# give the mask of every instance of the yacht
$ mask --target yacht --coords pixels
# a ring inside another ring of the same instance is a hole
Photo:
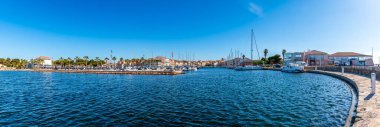
[[[194,67],[190,67],[189,70],[193,71],[197,71],[199,69],[197,67],[193,66]]]
[[[236,67],[235,70],[238,71],[242,71],[255,70],[260,70],[264,69],[260,66],[247,66],[241,67],[243,66],[239,67]]]
[[[288,64],[284,67],[283,67],[281,71],[283,72],[296,73],[300,73],[304,72],[304,70],[305,62],[299,62],[295,63],[290,63]]]
[[[181,69],[184,71],[196,71],[199,69],[197,67],[193,66],[185,66]]]

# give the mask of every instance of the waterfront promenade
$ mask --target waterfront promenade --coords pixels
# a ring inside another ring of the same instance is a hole
[[[312,71],[308,71],[310,72],[319,73],[328,75],[332,74],[333,75],[340,75],[352,80],[357,85],[358,91],[358,101],[356,111],[357,112],[356,117],[354,122],[353,120],[353,127],[380,127],[380,89],[380,85],[379,81],[376,81],[376,93],[371,97],[369,96],[371,91],[371,82],[370,78],[353,74],[345,73],[344,74],[337,72],[315,70],[314,70]]]

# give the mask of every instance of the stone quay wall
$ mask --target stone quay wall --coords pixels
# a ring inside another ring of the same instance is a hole
[[[346,121],[345,127],[351,127],[349,126],[358,127],[380,127],[380,82],[376,80],[376,90],[375,94],[371,94],[371,80],[368,76],[346,73],[336,72],[332,71],[310,70],[307,72],[317,73],[331,76],[342,80],[347,82],[348,83],[353,86],[353,89],[357,89],[356,91],[354,90],[356,93],[358,98],[357,99],[357,104],[353,103],[350,110],[349,115]],[[356,111],[356,114],[351,111]]]
[[[310,67],[305,67],[306,70],[315,70],[316,67],[318,71],[319,70],[327,71],[338,72],[342,72],[343,67],[344,68],[344,72],[347,73],[355,74],[363,76],[368,77],[372,74],[370,73],[376,73],[376,78],[379,82],[380,80],[380,67],[378,66],[328,66],[314,67],[308,66]]]

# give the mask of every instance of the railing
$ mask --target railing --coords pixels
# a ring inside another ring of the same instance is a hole
[[[372,76],[371,75],[371,73],[376,73],[376,79],[380,81],[380,67],[378,66],[325,66],[319,67],[319,66],[317,67],[307,67],[307,70],[313,70],[317,69],[318,70],[329,71],[338,72],[342,72],[342,68],[344,68],[344,73],[349,73],[356,74],[368,77]]]

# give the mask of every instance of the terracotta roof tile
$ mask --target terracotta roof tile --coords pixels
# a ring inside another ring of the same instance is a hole
[[[358,53],[352,52],[338,52],[333,54],[332,54],[329,56],[336,57],[345,57],[360,56],[369,56],[371,55],[366,55]]]
[[[38,59],[47,60],[51,60],[51,58],[47,56],[40,56],[35,59]]]
[[[306,54],[311,55],[327,55],[329,54],[321,51],[316,50],[312,50],[307,52],[306,53]]]

